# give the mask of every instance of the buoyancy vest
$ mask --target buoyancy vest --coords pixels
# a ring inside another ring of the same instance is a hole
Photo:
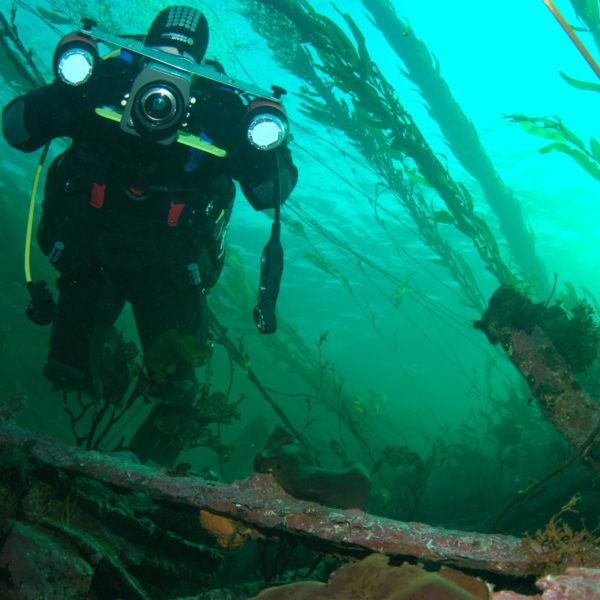
[[[156,144],[143,144],[134,136],[112,131],[113,138],[108,138],[107,127],[103,122],[92,144],[79,141],[55,160],[49,170],[38,238],[41,248],[59,270],[84,270],[97,262],[105,268],[140,269],[162,262],[199,262],[198,271],[204,287],[214,285],[223,263],[223,245],[235,195],[234,182],[219,169],[218,157],[197,156],[198,151],[184,147],[160,147]]]

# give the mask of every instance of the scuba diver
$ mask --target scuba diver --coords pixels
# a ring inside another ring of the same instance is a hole
[[[255,210],[276,208],[270,243],[278,244],[279,208],[297,183],[297,171],[288,148],[287,121],[279,97],[285,91],[273,86],[273,94],[228,78],[217,61],[204,60],[210,31],[204,13],[189,6],[172,6],[159,12],[143,40],[95,33],[93,21],[83,20],[83,29],[62,39],[53,56],[54,82],[12,100],[3,110],[3,134],[10,146],[29,153],[60,137],[71,138],[70,146],[55,159],[48,170],[37,241],[58,274],[57,286],[59,293],[57,304],[48,301],[49,291],[32,282],[30,311],[40,322],[53,323],[44,373],[56,390],[85,392],[93,396],[98,376],[97,353],[126,304],[130,304],[144,355],[164,336],[174,332],[210,345],[207,294],[217,281],[223,266],[226,234],[236,191],[234,179]],[[182,358],[168,375],[154,373],[146,363],[150,396],[157,401],[133,437],[128,447],[142,462],[172,464],[186,445],[186,433],[199,388],[194,368]],[[258,330],[271,333],[279,281],[268,281],[273,263],[282,268],[282,255],[270,262],[263,252],[259,301],[254,314]],[[97,43],[118,47],[103,59],[98,56]]]

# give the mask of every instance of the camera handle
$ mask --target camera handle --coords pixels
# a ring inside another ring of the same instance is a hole
[[[261,333],[266,334],[274,333],[277,329],[276,310],[276,302],[279,292],[284,266],[284,254],[280,237],[281,225],[280,214],[282,193],[280,168],[280,159],[276,150],[273,151],[275,167],[273,192],[274,220],[272,224],[270,239],[265,246],[262,253],[260,267],[260,280],[256,306],[253,311],[253,315],[256,327]]]

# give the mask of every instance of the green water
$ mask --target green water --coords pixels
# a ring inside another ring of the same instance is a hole
[[[219,58],[231,76],[267,87],[275,83],[289,90],[286,99],[293,135],[291,148],[301,175],[298,186],[284,208],[286,267],[278,307],[281,330],[271,339],[258,335],[251,316],[261,250],[267,238],[271,220],[254,211],[239,193],[229,236],[230,259],[210,303],[236,343],[241,340],[254,372],[292,422],[320,452],[323,464],[339,468],[340,460],[331,449],[332,440],[344,447],[347,457],[371,468],[385,446],[404,446],[433,461],[422,482],[415,474],[424,465],[386,466],[382,472],[396,500],[375,476],[372,510],[401,519],[415,519],[468,528],[481,527],[523,488],[560,464],[570,453],[558,432],[543,417],[518,374],[502,352],[471,326],[482,312],[465,300],[459,284],[418,232],[418,228],[348,133],[312,120],[303,110],[302,90],[306,83],[279,63],[271,47],[272,26],[253,3],[208,0],[202,4],[212,30],[208,56]],[[590,82],[596,77],[541,1],[490,3],[393,2],[394,9],[439,62],[439,71],[460,108],[472,123],[500,180],[510,189],[535,240],[535,252],[547,275],[536,289],[529,286],[479,184],[454,154],[416,85],[403,75],[404,65],[367,14],[366,3],[353,0],[339,5],[360,26],[370,55],[452,179],[469,189],[476,214],[483,217],[497,242],[503,262],[539,302],[546,300],[557,273],[556,300],[572,286],[580,297],[600,298],[598,276],[600,219],[599,182],[563,153],[538,153],[548,141],[528,134],[505,116],[513,114],[559,118],[587,144],[591,135],[600,139],[597,93],[571,87],[559,74]],[[22,425],[72,441],[68,419],[41,373],[49,330],[30,325],[22,310],[28,299],[21,283],[21,251],[29,191],[37,156],[19,154],[3,143],[0,188],[4,249],[0,251],[3,305],[1,315],[2,393],[23,390],[29,399],[21,418]],[[23,43],[46,78],[50,79],[50,57],[60,33],[72,30],[78,14],[96,18],[102,28],[119,33],[145,32],[155,13],[168,4],[154,0],[100,3],[71,1],[72,15],[53,2],[39,2],[40,14],[31,13],[18,1],[15,20]],[[248,476],[253,457],[278,419],[240,367],[235,367],[230,398],[244,394],[239,423],[219,429],[222,440],[233,448],[229,462],[219,464],[212,452],[203,448],[186,451],[181,459],[199,471],[208,466],[227,480]],[[538,526],[579,490],[593,505],[592,474],[578,467],[564,475],[545,496],[515,518],[514,531]],[[449,223],[436,223],[440,236],[466,261],[484,301],[500,283],[484,265],[471,240]],[[227,391],[231,381],[226,351],[218,347],[209,368],[201,371],[215,391]],[[18,78],[3,57],[0,66],[2,104],[21,91]],[[311,5],[350,35],[348,25],[328,1]],[[447,210],[432,186],[418,188],[429,211]],[[370,454],[339,416],[344,410],[370,445]],[[36,248],[33,265],[39,277],[53,278]],[[136,337],[128,313],[119,322],[126,335]],[[419,503],[402,500],[409,486],[418,487]],[[590,34],[578,32],[593,55],[599,55]],[[560,6],[570,23],[578,23],[566,0]],[[11,2],[1,0],[0,7],[7,17]],[[318,64],[318,53],[307,44],[306,49]],[[290,330],[299,335],[303,345],[295,345]],[[381,226],[372,207],[378,201]]]

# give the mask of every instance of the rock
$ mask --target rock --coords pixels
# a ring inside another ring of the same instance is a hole
[[[91,586],[93,571],[91,566],[84,560],[63,540],[58,540],[38,527],[12,520],[10,530],[0,553],[0,567],[8,572],[12,586],[10,591],[14,600],[82,600],[87,599]]]
[[[385,555],[374,554],[358,562],[346,564],[334,572],[327,584],[313,581],[301,582],[264,590],[256,596],[254,600],[346,600],[350,598],[371,598],[379,600],[488,600],[490,596],[490,587],[482,580],[448,568],[443,568],[438,572],[430,572],[420,567],[406,563],[400,566],[388,565],[388,559]]]
[[[544,591],[542,595],[542,600],[600,600],[600,569],[580,568],[568,568],[565,575],[548,575],[541,578],[537,581],[537,586]]]

